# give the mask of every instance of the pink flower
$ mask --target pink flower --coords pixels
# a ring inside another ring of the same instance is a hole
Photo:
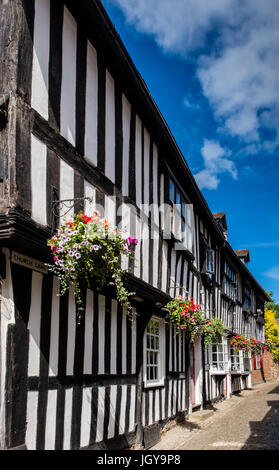
[[[179,328],[184,329],[185,329],[185,325],[184,327],[183,325]]]
[[[191,321],[194,322],[196,320],[193,318],[191,318]]]
[[[54,256],[54,261],[57,261],[58,259],[58,257],[56,256]]]
[[[186,316],[188,319],[190,317],[190,313],[189,312]]]

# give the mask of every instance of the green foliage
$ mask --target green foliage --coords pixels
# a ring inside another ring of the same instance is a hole
[[[204,343],[205,347],[208,347],[211,343],[215,342],[219,342],[223,336],[227,336],[228,329],[227,331],[227,329],[224,325],[221,319],[218,318],[214,318],[210,320],[206,320],[206,325],[204,325],[203,329],[204,339]]]
[[[215,318],[208,320],[205,318],[203,312],[200,311],[200,305],[194,303],[192,298],[184,299],[180,296],[177,296],[168,303],[164,309],[167,311],[167,319],[176,327],[176,332],[185,331],[186,335],[193,343],[196,338],[202,335],[204,336],[204,346],[208,347],[209,344],[227,334],[227,330],[220,319]]]
[[[271,291],[266,291],[267,295],[269,296],[270,300],[265,302],[265,310],[270,310],[274,312],[275,312],[275,318],[279,319],[279,304],[277,304],[273,297],[274,293]]]
[[[272,347],[271,348],[274,360],[279,361],[279,322],[277,318],[276,320],[276,311],[275,311],[267,309],[265,311],[265,332],[266,342],[270,342]]]

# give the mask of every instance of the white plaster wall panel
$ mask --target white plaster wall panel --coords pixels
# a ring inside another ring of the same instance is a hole
[[[162,248],[162,291],[167,292],[167,275],[168,265],[167,261],[168,251],[168,243],[165,241],[163,241]]]
[[[153,233],[153,279],[153,286],[157,288],[158,286],[158,271],[159,253],[159,231],[157,230],[156,229]]]
[[[83,388],[82,401],[81,424],[81,426],[80,447],[85,447],[89,445],[90,441],[91,418],[92,398],[92,388],[90,387],[85,387],[87,388]]]
[[[92,374],[92,354],[93,334],[94,302],[94,296],[93,292],[89,289],[87,289],[86,296],[85,324],[84,350],[84,371],[83,369],[84,374]]]
[[[173,325],[170,324],[169,327],[169,370],[172,371],[172,348],[171,346],[173,338]]]
[[[121,206],[118,211],[118,214],[121,218],[121,223],[119,224],[119,228],[120,228],[123,234],[123,238],[127,238],[131,233],[131,210],[128,204],[126,204],[122,203]],[[122,254],[121,259],[121,267],[124,271],[128,269],[128,257]]]
[[[86,85],[86,93],[85,116],[85,135],[84,139],[85,153],[85,159],[90,163],[97,167],[97,154],[98,134],[97,130],[98,122],[98,74],[97,55],[96,51],[89,41],[87,43],[87,62]]]
[[[142,396],[142,422],[143,426],[146,426],[145,413],[145,393],[143,393]]]
[[[149,196],[150,186],[150,181],[149,183],[150,175],[150,170],[149,172],[150,164],[150,136],[147,130],[144,127],[144,165],[143,172],[144,170],[143,190],[144,198],[143,202],[145,205],[144,209],[144,213],[148,215],[149,211],[150,195]]]
[[[129,196],[129,159],[130,137],[130,132],[131,110],[131,106],[125,95],[123,93],[122,98],[122,123],[123,129],[122,127],[123,133],[123,158],[122,181],[122,192],[124,196]]]
[[[145,282],[149,282],[149,236],[150,236],[148,224],[147,224],[143,222],[142,225],[142,257],[143,269],[143,273],[142,277]]]
[[[153,146],[153,160],[152,164],[153,168],[152,167],[153,175],[153,197],[154,213],[153,215],[155,224],[159,226],[159,211],[160,210],[156,209],[159,203],[158,198],[158,151],[157,147],[154,143]]]
[[[35,450],[36,448],[37,423],[38,401],[38,391],[29,391],[27,395],[27,405],[26,428],[26,433],[25,440],[26,446],[28,450]]]
[[[160,390],[158,389],[156,390],[155,391],[155,422],[158,422],[160,418],[160,403],[159,398]]]
[[[141,231],[142,227],[142,222],[140,217],[136,217],[136,228],[135,233],[130,234],[138,239],[138,243],[135,247],[134,258],[134,274],[136,277],[140,277],[141,261],[141,247],[143,243],[142,239],[142,235]]]
[[[58,295],[60,291],[60,285],[59,280],[55,275],[53,279],[52,305],[51,306],[51,321],[50,342],[49,365],[49,376],[56,376],[58,373],[58,356],[59,334],[59,297]]]
[[[170,278],[170,295],[174,296],[176,295],[175,280],[176,282],[175,276],[176,278],[176,253],[175,249],[172,249],[171,252],[171,259]]]
[[[183,275],[183,296],[187,296],[186,295],[188,289],[187,288],[187,282],[188,266],[188,261],[186,260],[184,260]]]
[[[135,426],[135,416],[136,398],[136,387],[137,386],[133,385],[131,387],[131,400],[130,405],[129,424],[129,430],[130,432],[134,430]]]
[[[176,336],[174,329],[173,331],[173,340],[174,344],[173,353],[173,357],[174,371],[177,371],[177,334]]]
[[[49,55],[50,33],[50,0],[35,0],[34,32],[33,45],[32,83],[31,100],[31,105],[44,119],[48,120],[48,96],[49,74]]]
[[[98,330],[99,352],[99,374],[104,374],[105,370],[104,371],[104,366],[105,344],[105,298],[103,295],[99,295],[99,301],[98,324],[99,330]]]
[[[115,429],[116,411],[116,406],[117,390],[117,386],[113,384],[110,388],[110,410],[109,414],[108,433],[108,439],[110,439],[114,437],[115,433]]]
[[[111,356],[110,354],[111,360],[111,368],[110,373],[112,374],[116,374],[117,370],[117,360],[116,362],[117,356],[117,337],[116,333],[117,329],[117,311],[118,305],[116,300],[112,298],[111,315]]]
[[[153,423],[152,415],[153,407],[153,391],[150,390],[146,393],[148,393],[148,423],[145,423],[149,425]]]
[[[5,433],[6,409],[5,398],[6,376],[6,372],[7,334],[9,324],[15,324],[15,317],[13,293],[13,288],[11,274],[10,250],[6,248],[2,248],[2,251],[5,256],[6,262],[6,278],[2,280],[1,314],[0,327],[1,355],[0,368],[0,378],[1,376],[0,385],[0,449],[5,449]]]
[[[105,123],[105,174],[114,184],[115,180],[115,88],[114,81],[107,69],[106,72],[106,95],[105,106],[106,110]]]
[[[61,134],[75,147],[76,131],[76,60],[77,26],[76,22],[66,7],[64,7],[63,29],[62,46],[62,72],[61,95]]]
[[[161,391],[162,401],[162,406],[161,413],[162,419],[165,419],[166,415],[165,417],[165,389],[164,387]]]
[[[179,256],[179,259],[177,263],[176,274],[176,284],[179,286],[181,286],[181,270],[182,260],[182,256]],[[177,289],[176,292],[176,294],[178,294],[180,293],[179,289]]]
[[[125,374],[126,372],[126,364],[127,356],[126,358],[127,352],[127,311],[126,307],[123,307],[122,318],[122,374]]]
[[[173,380],[170,380],[169,383],[168,401],[168,415],[169,417],[172,416],[173,412],[172,414],[172,401],[173,385]]]
[[[42,286],[43,275],[40,273],[32,270],[31,302],[28,324],[29,336],[29,343],[28,366],[28,376],[39,376],[40,356],[40,322],[41,318]]]
[[[96,438],[96,442],[99,442],[103,440],[104,428],[105,405],[105,387],[99,387],[98,390],[98,406],[97,423]]]
[[[125,415],[126,411],[127,395],[127,385],[123,385],[121,388],[121,405],[120,409],[119,426],[119,433],[120,435],[125,433]]]
[[[92,201],[85,199],[84,204],[84,210],[86,215],[92,215],[94,210],[96,209],[96,188],[86,180],[84,180],[84,196],[92,199]]]
[[[105,195],[105,211],[104,218],[106,219],[111,223],[112,227],[115,227],[116,225],[116,202],[114,197]]]
[[[136,116],[135,131],[135,169],[136,191],[136,203],[139,207],[142,203],[142,123],[138,116]]]
[[[60,200],[74,199],[74,171],[72,167],[67,164],[64,160],[60,159]],[[74,214],[74,210],[73,208],[65,215],[66,219],[72,218]],[[62,217],[64,212],[65,212],[63,208],[61,212],[60,223],[64,223],[63,222],[64,217]]]
[[[39,140],[35,136],[31,135],[31,183],[32,205],[32,218],[38,223],[42,225],[47,225],[47,214],[46,187],[47,151],[47,147]]]
[[[67,360],[66,371],[67,375],[73,375],[74,369],[74,362],[75,342],[76,320],[76,307],[74,294],[72,285],[69,289],[68,315],[68,321],[67,344]]]
[[[71,431],[72,411],[73,391],[72,387],[71,389],[66,389],[65,392],[65,401],[64,422],[64,435],[63,446],[63,450],[70,450],[71,446]]]
[[[46,417],[45,434],[45,450],[54,450],[55,448],[55,438],[54,425],[56,417],[57,397],[57,391],[55,390],[49,390],[48,392],[47,405]]]
[[[132,374],[136,373],[136,343],[137,339],[136,334],[137,336],[136,317],[136,311],[137,310],[133,309],[133,321],[131,327],[131,355],[132,353],[131,362],[131,372]]]

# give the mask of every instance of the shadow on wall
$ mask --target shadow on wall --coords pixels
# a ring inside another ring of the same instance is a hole
[[[267,402],[270,409],[262,421],[254,422],[250,422],[250,426],[251,432],[250,436],[244,445],[240,450],[279,450],[279,386],[269,392],[269,394],[274,395],[274,399]]]

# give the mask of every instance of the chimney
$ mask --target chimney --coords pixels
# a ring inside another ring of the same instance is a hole
[[[242,249],[240,250],[234,250],[237,255],[241,261],[244,263],[246,267],[250,260],[249,251],[249,249]]]

